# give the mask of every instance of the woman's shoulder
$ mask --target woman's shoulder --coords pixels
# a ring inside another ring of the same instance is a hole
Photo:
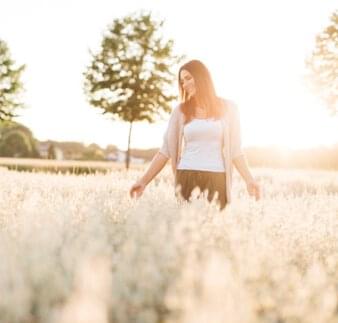
[[[184,118],[184,114],[181,108],[182,103],[176,103],[175,105],[174,103],[172,110],[170,114],[170,123],[172,123],[176,124],[176,122],[180,122]]]
[[[182,103],[181,105],[181,103],[177,103],[175,104],[174,104],[172,109],[171,114],[176,114],[183,113],[182,109],[181,108]]]
[[[182,103],[178,103],[176,104],[175,104],[172,110],[172,116],[178,120],[183,121],[185,117],[184,118],[184,114],[182,108]]]

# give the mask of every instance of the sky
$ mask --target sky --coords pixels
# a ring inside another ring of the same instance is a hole
[[[91,60],[89,50],[96,51],[108,26],[114,19],[141,10],[151,11],[155,18],[164,20],[163,35],[165,39],[173,39],[175,53],[186,55],[186,60],[200,59],[210,70],[218,95],[235,101],[239,107],[243,147],[281,146],[294,149],[333,145],[338,142],[338,117],[330,116],[323,104],[304,84],[305,59],[313,50],[315,37],[329,22],[330,15],[338,6],[336,1],[310,0],[255,0],[200,1],[130,0],[119,1],[95,0],[0,0],[0,39],[6,41],[17,64],[27,64],[22,79],[25,85],[24,101],[28,107],[18,113],[22,114],[17,120],[30,128],[38,140],[77,141],[87,144],[96,143],[103,147],[111,143],[122,149],[127,149],[129,125],[124,122],[114,121],[108,116],[103,116],[100,110],[89,105],[83,91],[83,73]],[[134,124],[130,147],[145,149],[161,146],[169,115],[155,125],[144,122]]]

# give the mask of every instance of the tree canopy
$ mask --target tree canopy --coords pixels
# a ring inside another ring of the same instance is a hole
[[[114,20],[105,33],[98,53],[92,55],[92,62],[84,73],[85,79],[84,87],[86,95],[91,105],[102,110],[104,114],[109,114],[113,119],[129,122],[128,150],[126,160],[126,166],[129,167],[130,141],[133,123],[140,121],[155,122],[157,116],[164,112],[171,112],[171,102],[178,97],[174,93],[172,84],[175,80],[175,74],[172,70],[174,66],[180,62],[183,57],[175,55],[173,51],[173,40],[164,40],[162,34],[163,21],[158,21],[153,18],[150,13],[135,13],[124,17]]]
[[[328,109],[332,114],[336,114],[338,110],[338,9],[331,16],[329,25],[320,33],[316,36],[315,48],[311,56],[306,60],[306,64],[310,73],[307,77],[308,84],[324,101]]]
[[[15,62],[11,57],[9,49],[6,43],[0,39],[0,121],[6,120],[10,120],[14,117],[16,117],[15,111],[19,108],[23,107],[23,103],[21,101],[21,96],[23,89],[23,85],[20,79],[23,71],[26,65],[22,65],[18,67],[15,67]]]

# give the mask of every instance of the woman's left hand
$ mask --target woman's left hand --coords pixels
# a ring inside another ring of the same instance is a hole
[[[261,192],[259,184],[253,179],[246,182],[247,190],[250,196],[254,196],[256,200],[256,201],[260,199],[261,195]]]

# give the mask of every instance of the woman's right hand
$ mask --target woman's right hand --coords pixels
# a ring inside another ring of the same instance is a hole
[[[146,186],[147,185],[140,180],[133,184],[129,191],[130,197],[132,198],[136,197],[136,198],[140,197],[143,193],[145,189]]]

